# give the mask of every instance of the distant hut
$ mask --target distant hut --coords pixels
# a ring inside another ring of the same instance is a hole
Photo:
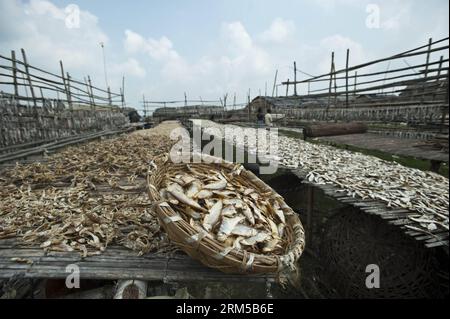
[[[193,105],[195,106],[177,107],[169,107],[157,108],[153,113],[153,118],[158,121],[169,120],[173,120],[183,118],[208,118],[213,117],[222,113],[224,108],[220,106],[204,105]]]

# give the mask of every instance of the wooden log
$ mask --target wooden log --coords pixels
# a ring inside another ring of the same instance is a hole
[[[305,136],[310,137],[330,136],[339,135],[355,134],[366,133],[368,129],[367,125],[360,123],[353,122],[349,123],[333,123],[315,124],[307,126],[304,130]]]

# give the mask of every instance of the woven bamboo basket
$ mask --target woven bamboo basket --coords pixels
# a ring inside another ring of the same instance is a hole
[[[148,185],[149,197],[154,203],[154,209],[161,225],[168,235],[172,242],[182,249],[185,253],[209,267],[214,268],[226,273],[264,274],[277,273],[296,270],[296,263],[305,248],[305,236],[304,229],[298,216],[284,201],[281,196],[251,172],[243,169],[240,175],[234,178],[241,178],[242,183],[261,192],[272,194],[271,197],[279,199],[286,218],[286,227],[284,237],[287,243],[284,255],[272,255],[251,253],[242,249],[228,248],[222,243],[214,239],[206,237],[193,227],[176,211],[166,202],[161,197],[159,191],[163,184],[166,174],[173,172],[179,173],[187,170],[186,163],[175,164],[167,160],[148,175]],[[237,165],[218,158],[202,154],[203,159],[209,158],[208,163],[189,163],[189,167],[200,169],[208,167],[227,172],[231,170]]]

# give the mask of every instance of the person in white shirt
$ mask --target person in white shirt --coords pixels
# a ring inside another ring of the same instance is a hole
[[[265,125],[268,127],[272,127],[273,125],[273,120],[272,118],[271,111],[272,110],[268,109],[266,114],[265,117]]]

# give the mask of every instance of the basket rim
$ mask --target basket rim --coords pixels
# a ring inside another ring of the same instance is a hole
[[[157,171],[170,165],[196,165],[200,164],[215,165],[219,165],[229,170],[237,165],[242,166],[244,172],[260,182],[261,186],[256,184],[251,180],[248,182],[258,189],[262,186],[273,195],[272,197],[281,201],[281,207],[286,217],[286,227],[292,228],[292,240],[283,254],[267,254],[247,252],[245,249],[231,248],[227,254],[234,252],[233,256],[237,259],[245,261],[249,255],[253,255],[253,258],[269,260],[274,264],[278,272],[287,267],[291,269],[295,269],[295,263],[303,253],[305,245],[305,232],[298,214],[293,211],[291,207],[287,205],[283,197],[280,195],[252,172],[245,169],[242,164],[230,162],[218,157],[200,153],[195,153],[190,156],[191,162],[187,163],[173,163],[168,155],[167,159],[155,170]],[[164,213],[162,208],[165,208],[171,217],[178,216],[186,223],[186,227],[193,233],[200,234],[200,232],[189,224],[169,203],[161,198],[159,191],[162,187],[157,187],[154,182],[154,177],[158,174],[151,174],[149,173],[147,177],[147,183],[150,199],[155,202],[157,209],[155,209],[160,223],[163,223],[162,218]],[[217,245],[221,247],[222,251],[217,251],[219,254],[228,249],[223,243],[214,238],[205,237],[199,240],[198,245],[204,240],[211,240]],[[185,230],[180,228],[175,221],[174,224],[178,232],[185,232]],[[191,161],[196,157],[200,162]],[[166,230],[170,238],[170,232],[164,227]],[[242,258],[238,258],[238,254],[242,254]],[[271,267],[269,264],[263,267]]]

